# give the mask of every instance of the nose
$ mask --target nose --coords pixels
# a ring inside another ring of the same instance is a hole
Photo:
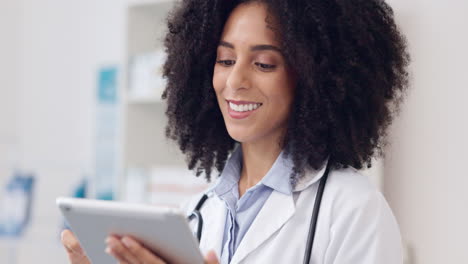
[[[226,87],[229,89],[237,90],[242,89],[248,89],[250,86],[250,79],[248,65],[244,65],[239,61],[233,65],[229,74],[226,81]]]

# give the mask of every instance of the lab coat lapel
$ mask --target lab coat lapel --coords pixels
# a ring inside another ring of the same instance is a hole
[[[200,248],[202,249],[202,252],[205,256],[208,251],[213,250],[216,252],[217,256],[221,256],[221,252],[223,239],[224,229],[226,220],[227,210],[224,202],[215,195],[208,199],[209,203],[208,202],[201,212],[203,216],[210,216],[208,217],[204,217],[204,222],[202,234],[202,240],[200,244]]]
[[[238,263],[244,259],[247,255],[256,249],[284,225],[291,217],[295,211],[295,206],[293,196],[281,193],[277,191],[273,191],[262,208],[236,250],[232,258],[231,263]]]
[[[276,232],[294,215],[296,208],[293,195],[284,194],[274,190],[262,208],[249,229],[240,243],[232,258],[231,263],[235,264],[239,263],[243,260]],[[304,190],[321,179],[326,168],[327,160],[320,170],[316,170],[310,169],[306,171],[306,175],[299,180],[294,188],[294,192],[300,192]]]

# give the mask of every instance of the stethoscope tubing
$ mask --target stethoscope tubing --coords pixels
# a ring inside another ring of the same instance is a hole
[[[320,211],[320,207],[325,187],[329,172],[330,167],[328,162],[326,169],[322,178],[319,185],[316,196],[313,209],[312,217],[309,229],[309,232],[307,240],[303,263],[305,264],[310,262],[311,255],[315,236],[318,219],[319,211]]]
[[[201,241],[201,237],[203,228],[203,219],[200,212],[201,208],[205,202],[208,198],[208,195],[204,193],[195,207],[193,211],[188,217],[188,221],[190,221],[196,218],[197,222],[197,225],[196,236],[199,242]]]

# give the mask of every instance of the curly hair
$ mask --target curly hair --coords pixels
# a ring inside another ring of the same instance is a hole
[[[398,110],[408,86],[408,74],[407,69],[410,59],[404,38],[395,23],[392,9],[382,0],[310,0],[296,1],[274,0],[254,0],[266,4],[269,13],[278,23],[267,21],[280,39],[281,47],[287,63],[298,76],[294,100],[283,145],[286,155],[291,155],[294,165],[294,175],[303,175],[308,167],[319,169],[328,157],[334,168],[351,166],[360,169],[364,166],[371,167],[371,157],[381,154],[386,142],[386,130]],[[216,58],[216,51],[224,25],[231,11],[238,5],[250,1],[206,0],[183,0],[168,16],[168,30],[164,43],[167,55],[163,75],[167,80],[167,85],[162,97],[167,100],[167,110],[168,124],[166,128],[166,135],[177,142],[182,152],[186,154],[189,169],[195,169],[197,176],[204,172],[209,181],[213,166],[220,173],[236,143],[227,132],[212,84],[213,70]]]

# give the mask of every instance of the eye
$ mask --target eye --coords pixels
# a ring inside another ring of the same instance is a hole
[[[258,66],[263,70],[272,70],[276,68],[276,65],[268,64],[266,64],[257,62],[254,64]]]
[[[217,60],[216,63],[223,65],[221,66],[226,66],[226,67],[234,65],[235,61],[233,60]]]

